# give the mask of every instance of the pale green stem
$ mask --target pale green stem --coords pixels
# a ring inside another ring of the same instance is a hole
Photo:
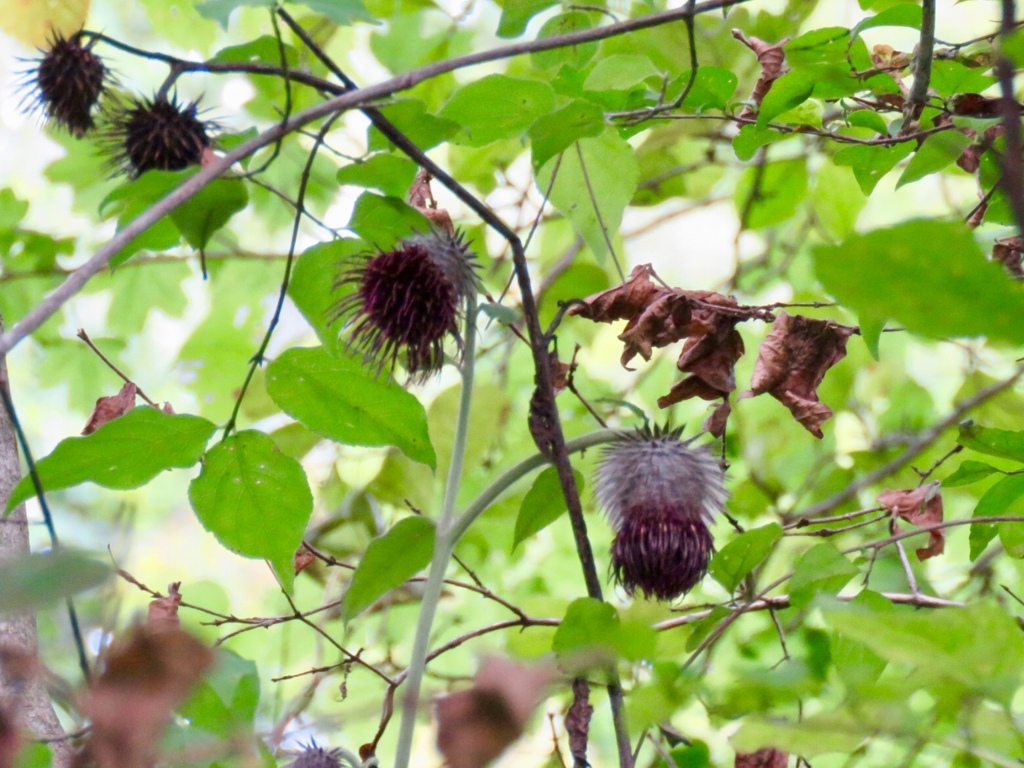
[[[401,722],[395,760],[395,768],[407,768],[411,754],[422,681],[429,649],[430,634],[437,605],[441,595],[444,577],[455,539],[450,535],[465,456],[474,378],[477,304],[474,296],[468,303],[465,321],[462,372],[462,388],[450,463],[441,513],[436,525],[435,544],[431,566],[424,589],[412,654],[407,672]]]
[[[539,453],[525,459],[507,470],[475,500],[470,504],[454,524],[451,537],[452,543],[457,542],[475,520],[503,493],[515,483],[529,473],[550,463],[548,458]],[[621,430],[604,429],[587,434],[565,442],[568,454],[580,452],[603,443],[611,442],[622,434]]]

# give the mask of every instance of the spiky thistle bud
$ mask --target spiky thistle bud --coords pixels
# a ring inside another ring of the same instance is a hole
[[[295,760],[289,764],[286,768],[340,768],[339,754],[341,750],[333,749],[326,749],[316,744],[315,740],[311,740],[297,756]]]
[[[108,71],[100,58],[91,50],[95,39],[83,45],[83,35],[79,32],[67,38],[55,32],[51,40],[49,49],[39,49],[45,55],[36,61],[37,66],[25,72],[23,87],[29,92],[21,104],[28,102],[29,108],[41,110],[46,118],[67,129],[79,139],[95,126],[92,112],[109,80]]]
[[[197,101],[182,105],[173,97],[158,97],[152,100],[140,99],[118,105],[110,111],[110,126],[107,139],[114,153],[114,164],[134,178],[151,169],[175,171],[200,163],[204,152],[211,144],[208,132],[215,127],[213,123],[197,119]]]
[[[632,435],[625,435],[605,448],[597,469],[595,488],[597,499],[615,531],[611,554],[614,578],[631,595],[638,591],[647,596],[666,601],[673,600],[693,588],[705,575],[714,547],[708,524],[723,508],[726,496],[722,469],[709,452],[680,439],[681,429],[645,428]]]
[[[379,374],[401,362],[411,379],[422,382],[442,368],[444,338],[451,335],[461,354],[462,344],[458,325],[467,303],[477,290],[476,260],[461,235],[445,230],[433,230],[403,239],[391,250],[373,252],[357,256],[353,263],[345,265],[334,284],[335,290],[350,291],[337,301],[328,313],[331,322],[342,320],[350,326],[348,344],[353,348],[361,350]]]

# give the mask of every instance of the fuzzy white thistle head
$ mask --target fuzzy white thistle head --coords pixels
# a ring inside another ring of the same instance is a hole
[[[708,524],[723,508],[727,496],[724,486],[724,475],[717,460],[703,448],[696,448],[680,438],[681,430],[645,428],[632,435],[626,435],[606,447],[598,466],[595,486],[597,499],[616,533],[612,548],[612,570],[616,580],[630,595],[637,591],[660,600],[672,600],[692,589],[705,575],[714,547]]]

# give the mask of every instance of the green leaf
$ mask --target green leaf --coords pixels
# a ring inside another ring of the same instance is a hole
[[[367,192],[360,196],[356,202],[348,227],[365,241],[373,243],[380,249],[390,249],[401,239],[410,236],[415,232],[428,232],[431,226],[425,216],[397,197],[383,197]]]
[[[892,146],[854,146],[845,148],[837,152],[833,159],[837,165],[851,167],[863,193],[869,196],[879,181],[914,150],[914,142],[906,142]]]
[[[505,0],[501,3],[502,12],[497,31],[497,36],[505,38],[511,38],[522,34],[531,18],[538,13],[548,8],[558,4],[557,0]]]
[[[863,31],[867,29],[884,26],[896,26],[920,29],[922,21],[922,6],[910,3],[900,3],[858,23],[850,32],[851,37],[859,35]]]
[[[813,193],[811,199],[814,212],[821,226],[836,240],[840,240],[853,234],[859,214],[867,201],[850,169],[825,161],[818,169]]]
[[[834,713],[829,712],[806,717],[797,722],[784,722],[777,718],[769,719],[757,716],[745,717],[739,730],[729,741],[738,752],[754,752],[765,747],[794,752],[806,758],[812,758],[821,754],[836,753],[852,754],[860,746],[866,736],[864,725],[842,712]]]
[[[341,612],[343,621],[349,621],[387,592],[403,584],[430,564],[434,548],[435,528],[433,522],[423,517],[415,516],[402,519],[383,535],[371,542],[352,577],[351,583],[342,600]]]
[[[372,16],[361,0],[303,0],[301,2],[315,12],[320,14],[331,21],[342,26],[350,26],[357,21],[366,21],[376,24],[380,22]]]
[[[683,110],[700,114],[709,109],[726,110],[735,92],[739,80],[731,70],[714,66],[700,66],[688,93],[679,107]],[[686,70],[676,77],[667,90],[668,94],[680,94],[689,82],[691,70]]]
[[[814,246],[815,271],[824,288],[847,308],[876,321],[895,320],[911,331],[933,338],[986,335],[993,341],[1005,341],[1016,344],[1024,343],[1024,325],[1019,322],[1024,286],[1007,279],[1000,265],[986,261],[970,230],[962,223],[931,220],[914,220],[891,227],[853,235],[838,245]]]
[[[268,366],[266,378],[269,395],[284,411],[316,433],[343,444],[373,446],[395,446],[411,459],[434,467],[436,460],[427,430],[426,413],[418,400],[393,382],[373,378],[360,362],[352,358],[331,356],[322,347],[289,349]]]
[[[534,168],[538,169],[551,158],[569,148],[577,139],[599,136],[605,129],[604,113],[600,107],[592,102],[580,99],[572,102],[550,114],[540,117],[530,128],[528,132],[531,142],[532,159]]]
[[[233,652],[220,647],[215,649],[215,663],[212,669],[197,686],[188,700],[179,710],[179,714],[188,720],[190,727],[198,728],[222,738],[228,738],[243,725],[251,726],[254,721],[259,698],[260,684],[257,666],[254,662],[239,656]]]
[[[815,86],[815,79],[809,72],[791,71],[774,81],[771,88],[761,103],[757,118],[756,127],[762,129],[776,117],[798,106],[811,97]]]
[[[1009,475],[999,480],[989,487],[979,500],[972,517],[976,518],[1011,515],[1024,512],[1021,502],[1024,497],[1024,474],[1019,475]],[[997,523],[972,523],[969,537],[971,561],[977,560],[994,536],[1001,531]]]
[[[547,190],[557,163],[558,167],[557,177],[551,187],[550,202],[569,219],[600,261],[609,253],[608,244],[616,235],[625,209],[635,193],[639,177],[638,164],[632,147],[613,131],[607,130],[600,137],[580,139],[563,154],[560,164],[556,158],[549,161],[537,172],[537,187]]]
[[[947,98],[960,93],[976,93],[984,91],[996,83],[997,79],[984,73],[992,70],[985,68],[971,68],[966,66],[958,61],[941,61],[933,61],[929,87],[941,96]]]
[[[462,130],[461,135],[453,138],[453,143],[461,143],[473,146],[482,146],[501,139],[514,138],[527,130],[533,122],[552,111],[555,106],[555,94],[549,85],[538,81],[513,78],[499,74],[493,74],[459,88],[440,112],[441,117],[459,124]]]
[[[304,470],[298,461],[281,453],[268,435],[254,430],[243,430],[215,445],[205,456],[202,470],[189,486],[189,500],[201,524],[227,548],[245,557],[269,560],[283,584],[290,590],[294,575],[293,557],[300,545],[313,508],[312,496]]]
[[[924,178],[943,169],[957,160],[963,152],[973,142],[967,136],[957,131],[946,131],[928,136],[923,144],[917,151],[908,163],[896,185],[897,190],[904,185]]]
[[[12,229],[17,226],[27,212],[29,207],[29,202],[18,199],[13,191],[9,188],[0,189],[0,229]]]
[[[859,571],[835,546],[827,542],[823,542],[802,553],[794,568],[794,574],[790,581],[790,598],[792,606],[800,608],[807,606],[819,593],[837,594]]]
[[[192,247],[198,250],[203,250],[214,233],[225,225],[234,214],[244,209],[249,203],[248,193],[241,179],[219,178],[209,183],[194,196],[174,210],[171,214],[171,218]]]
[[[823,610],[827,622],[840,634],[862,643],[884,659],[917,668],[917,685],[927,685],[930,681],[939,688],[952,683],[1007,705],[1016,692],[1024,661],[1024,640],[1015,619],[993,604],[977,603],[946,612],[874,611],[862,605],[835,605]]]
[[[417,165],[406,158],[388,153],[379,153],[366,160],[352,163],[341,168],[337,174],[338,183],[378,189],[387,196],[399,198],[405,197],[416,175]]]
[[[203,16],[217,21],[224,29],[228,28],[230,15],[236,8],[244,6],[265,7],[272,7],[277,0],[207,0],[197,5],[196,10]]]
[[[367,251],[369,247],[363,240],[340,239],[317,244],[303,252],[296,262],[288,289],[288,295],[313,329],[326,349],[333,354],[339,354],[344,346],[339,336],[340,326],[329,324],[329,310],[351,290],[351,286],[333,287],[346,260],[357,254]]]
[[[553,70],[564,65],[580,70],[597,54],[599,43],[594,41],[588,43],[532,53],[531,60],[534,66],[540,69]],[[593,26],[590,13],[578,9],[554,16],[545,22],[538,34],[538,39],[564,35],[589,29]]]
[[[543,470],[537,477],[524,498],[517,517],[512,547],[513,551],[523,541],[551,524],[567,511],[557,470],[553,465]],[[577,486],[582,494],[584,483],[582,474],[574,470]]]
[[[521,313],[512,307],[501,304],[486,302],[480,305],[480,311],[491,319],[505,326],[514,326],[521,318]]]
[[[61,549],[51,552],[9,556],[0,561],[0,583],[4,584],[0,592],[0,615],[26,612],[47,606],[59,600],[97,586],[106,580],[111,571],[109,566],[83,553],[67,549]]]
[[[150,407],[138,407],[104,425],[88,436],[68,438],[60,442],[49,455],[37,461],[36,467],[44,489],[49,492],[91,481],[105,488],[122,490],[140,487],[166,469],[191,467],[200,459],[206,444],[216,428],[213,423],[197,416],[167,414]],[[36,493],[30,477],[24,477],[15,488],[7,504],[7,512]]]
[[[959,465],[958,469],[942,481],[942,486],[946,488],[957,487],[973,484],[980,481],[993,474],[1002,471],[990,465],[982,462],[966,460]]]
[[[622,623],[615,608],[609,604],[593,598],[586,597],[574,600],[569,607],[553,638],[552,648],[558,656],[560,665],[564,668],[579,669],[601,667],[612,663],[618,657],[634,660],[652,657],[656,641],[654,630],[650,626],[635,622]]]
[[[980,453],[1014,460],[1020,462],[1024,462],[1024,432],[982,427],[967,419],[960,423],[957,442],[965,447]]]
[[[782,537],[782,528],[776,522],[744,532],[716,553],[709,565],[709,574],[731,593],[735,590],[747,575],[769,555],[773,547]]]
[[[380,108],[380,112],[415,144],[423,150],[433,147],[459,132],[459,123],[429,114],[425,105],[422,101],[414,99],[404,99]],[[394,148],[388,139],[372,125],[368,130],[368,151],[374,151]]]
[[[651,77],[660,79],[661,75],[648,56],[640,54],[615,54],[600,60],[592,69],[584,82],[583,88],[587,91],[612,91],[629,90]]]
[[[801,159],[768,162],[763,169],[752,167],[746,169],[737,184],[734,193],[734,204],[741,215],[746,214],[743,224],[750,229],[757,229],[781,223],[793,216],[804,203],[808,187],[808,175],[805,161]]]

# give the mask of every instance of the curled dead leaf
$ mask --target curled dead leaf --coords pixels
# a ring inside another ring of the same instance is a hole
[[[455,228],[449,213],[446,209],[438,207],[430,186],[433,177],[427,170],[419,169],[409,190],[408,197],[409,204],[426,217],[437,229],[445,231],[451,234],[455,234]]]
[[[735,758],[735,768],[786,768],[788,764],[789,754],[773,748],[767,747],[751,753],[745,753],[737,752]]]
[[[83,698],[81,710],[91,721],[92,726],[84,750],[75,760],[80,765],[96,765],[100,768],[148,768],[155,762],[158,739],[173,711],[186,697],[213,661],[212,651],[185,631],[172,628],[157,632],[145,627],[139,627],[110,648],[102,674],[92,680]]]
[[[589,702],[590,689],[586,679],[579,677],[572,682],[573,701],[564,718],[564,727],[569,737],[570,751],[577,765],[588,765],[586,757],[590,722],[593,712],[593,707]]]
[[[758,108],[770,89],[773,82],[787,72],[788,68],[785,64],[785,56],[784,47],[790,38],[785,38],[773,44],[752,36],[748,38],[741,30],[733,28],[731,32],[732,36],[744,44],[754,52],[761,67],[761,74],[750,95],[750,99]],[[748,105],[740,113],[739,118],[750,118],[756,114],[757,109]]]
[[[651,278],[654,272],[649,265],[639,265],[623,285],[592,295],[570,309],[568,313],[600,322],[628,321],[619,338],[625,344],[620,362],[625,368],[636,355],[650,361],[654,348],[664,347],[681,340],[686,340],[677,363],[677,369],[691,375],[676,383],[667,395],[658,400],[661,408],[695,397],[711,400],[725,397],[735,389],[734,366],[744,352],[743,342],[735,327],[741,320],[755,317],[771,319],[771,314],[758,308],[740,308],[735,298],[708,291],[690,291],[657,284]]]
[[[909,490],[887,490],[878,496],[878,502],[896,518],[902,519],[914,525],[923,526],[934,525],[943,521],[943,501],[941,495],[940,482],[937,481]],[[919,560],[925,560],[943,553],[945,534],[943,529],[929,531],[929,546],[916,549],[916,554]]]
[[[1020,280],[1024,278],[1024,239],[1018,236],[996,240],[993,247],[992,256],[993,260],[1001,263],[1006,271],[1012,278]]]
[[[801,424],[818,438],[822,438],[821,425],[832,416],[832,410],[819,400],[817,390],[829,368],[845,357],[847,340],[857,329],[829,321],[789,315],[781,311],[768,337],[762,342],[752,377],[752,394],[757,395],[767,392],[784,404]]]
[[[147,628],[152,631],[157,632],[169,629],[177,629],[181,626],[178,610],[182,600],[182,596],[179,590],[181,582],[174,582],[168,585],[168,596],[156,598],[151,601],[148,608],[147,623]]]
[[[316,561],[316,556],[311,552],[304,548],[301,548],[295,553],[293,562],[295,575],[297,575],[314,562]]]
[[[16,758],[21,746],[21,735],[15,718],[12,712],[5,708],[0,708],[0,768],[13,768],[16,763]]]
[[[551,668],[540,666],[525,666],[501,657],[486,657],[482,663],[471,688],[442,697],[436,702],[438,727],[437,745],[449,768],[482,768],[499,755],[522,734],[530,714],[540,701],[545,687],[551,676]]]
[[[105,424],[125,414],[135,406],[137,387],[133,382],[126,382],[117,395],[97,399],[94,409],[81,434],[88,435],[94,432]]]

